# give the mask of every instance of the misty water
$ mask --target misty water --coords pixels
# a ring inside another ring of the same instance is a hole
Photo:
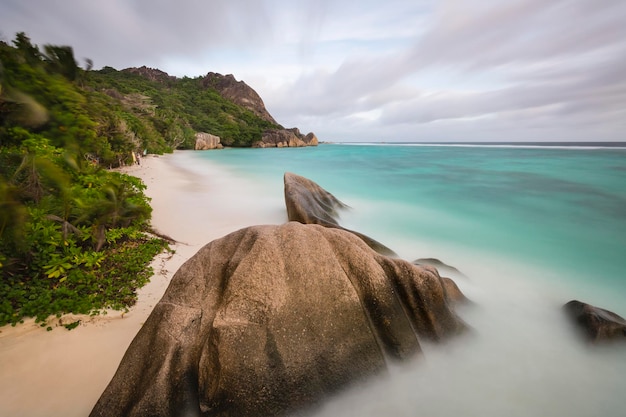
[[[626,352],[623,345],[591,347],[581,341],[560,308],[568,301],[575,298],[626,316],[626,148],[576,147],[361,145],[330,145],[301,149],[235,149],[175,154],[175,162],[208,182],[220,180],[215,169],[247,184],[246,191],[232,200],[258,214],[258,224],[285,222],[282,175],[286,170],[310,178],[352,208],[341,213],[340,224],[377,239],[408,260],[433,256],[459,269],[464,275],[448,274],[474,303],[457,311],[473,330],[441,346],[423,343],[424,355],[409,363],[391,366],[388,374],[367,380],[326,401],[312,414],[316,416],[450,416],[457,415],[508,416],[623,416],[626,387]]]

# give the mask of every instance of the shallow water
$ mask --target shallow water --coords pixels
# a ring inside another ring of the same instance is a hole
[[[207,162],[253,185],[240,197],[241,205],[258,212],[259,223],[279,223],[285,221],[282,175],[286,170],[310,178],[353,208],[343,213],[339,223],[377,239],[408,260],[433,256],[460,269],[467,277],[453,277],[475,304],[458,312],[471,327],[472,333],[443,346],[424,345],[425,357],[337,397],[317,411],[318,416],[450,416],[454,415],[511,416],[550,415],[587,416],[622,416],[626,383],[626,353],[623,346],[591,349],[579,341],[560,310],[569,299],[580,299],[626,316],[626,160],[626,149],[580,149],[558,148],[323,145],[313,149],[234,149],[180,154],[177,158],[186,168],[202,176]]]

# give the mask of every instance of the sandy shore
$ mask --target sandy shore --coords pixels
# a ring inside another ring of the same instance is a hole
[[[201,176],[185,168],[185,159],[190,155],[182,152],[173,155],[145,157],[140,166],[127,167],[125,171],[142,179],[148,187],[146,193],[152,200],[153,213],[152,224],[154,228],[180,242],[172,247],[176,254],[159,256],[153,263],[155,274],[148,285],[140,290],[138,303],[127,313],[113,312],[93,318],[82,317],[81,325],[70,332],[56,324],[53,331],[47,331],[31,321],[15,327],[7,326],[0,328],[0,416],[47,416],[82,417],[87,416],[114,373],[125,351],[156,303],[161,297],[175,271],[203,245],[240,228],[262,222],[281,221],[279,213],[259,213],[239,201],[229,203],[230,196],[241,195],[241,189],[250,186],[220,173],[217,169]]]

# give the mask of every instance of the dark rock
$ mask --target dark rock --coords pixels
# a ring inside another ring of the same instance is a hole
[[[284,174],[284,192],[288,218],[291,221],[296,221],[305,224],[317,224],[332,228],[336,228],[348,231],[358,236],[376,251],[382,254],[390,256],[397,256],[394,252],[379,242],[363,234],[343,228],[337,222],[338,214],[338,210],[347,208],[347,206],[314,182],[304,177],[288,172]]]
[[[468,298],[464,295],[455,282],[451,278],[441,277],[442,283],[446,292],[446,299],[453,305],[466,304],[470,302]]]
[[[416,265],[428,265],[433,266],[438,269],[441,274],[449,274],[455,277],[461,277],[466,278],[466,275],[464,274],[456,268],[445,263],[438,259],[434,258],[421,258],[412,262]]]
[[[626,320],[620,316],[610,311],[585,303],[576,300],[572,300],[564,305],[564,309],[568,315],[580,329],[587,340],[593,343],[609,341],[626,341]]]
[[[279,416],[313,404],[348,384],[385,370],[387,362],[414,357],[421,352],[419,338],[439,341],[464,331],[465,325],[450,308],[442,281],[432,268],[415,266],[408,262],[379,255],[353,234],[336,228],[290,222],[281,226],[256,226],[240,230],[205,246],[182,266],[173,278],[166,292],[129,347],[115,375],[92,411],[91,416]]]

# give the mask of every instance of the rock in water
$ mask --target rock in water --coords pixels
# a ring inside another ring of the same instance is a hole
[[[311,405],[348,384],[384,370],[388,361],[405,359],[421,353],[419,339],[441,340],[460,332],[466,327],[450,307],[442,280],[433,268],[415,266],[408,262],[379,255],[352,233],[334,228],[290,222],[279,226],[256,226],[240,230],[206,245],[177,271],[166,292],[129,347],[115,375],[92,411],[91,416],[278,416]]]
[[[321,187],[316,183],[304,177],[288,172],[284,174],[284,192],[285,200],[289,221],[296,221],[305,224],[317,224],[332,228],[336,228],[348,231],[358,236],[372,248],[382,254],[390,256],[397,256],[394,251],[377,241],[369,237],[358,232],[346,229],[340,226],[337,221],[339,210],[348,207],[330,193]]]
[[[608,341],[618,341],[616,340],[626,341],[626,320],[620,316],[610,311],[585,303],[576,300],[572,300],[564,305],[564,309],[572,319],[580,328],[588,340],[593,343]]]

